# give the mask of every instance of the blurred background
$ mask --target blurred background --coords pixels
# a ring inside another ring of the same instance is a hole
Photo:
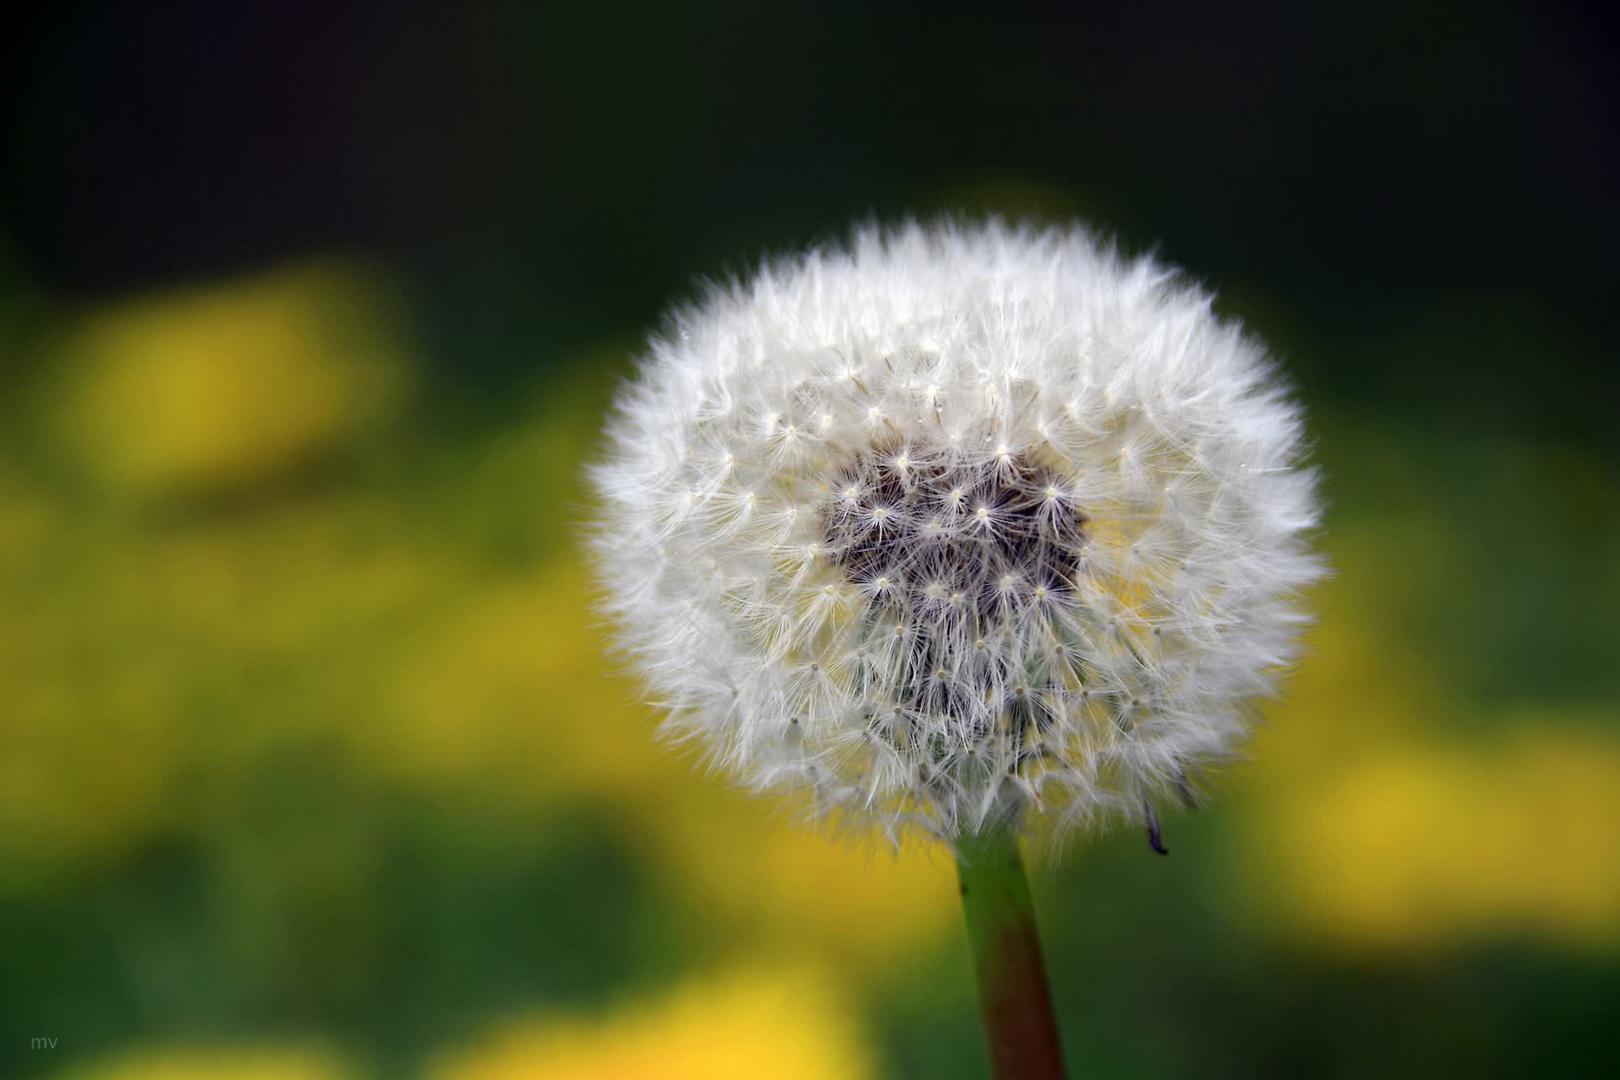
[[[1620,1051],[1620,514],[1616,430],[1617,72],[1614,16],[1555,4],[1375,3],[1339,9],[1119,5],[1085,16],[1054,6],[691,5],[186,2],[28,4],[0,40],[0,1077],[64,1080],[491,1080],[516,1077],[979,1077],[985,1068],[950,859],[920,847],[897,856],[831,841],[701,775],[649,737],[654,719],[603,661],[576,542],[589,499],[580,477],[611,389],[666,304],[771,252],[841,236],[853,220],[946,212],[1085,221],[1187,267],[1283,356],[1309,409],[1330,509],[1324,542],[1337,576],[1315,592],[1310,654],[1208,811],[1167,819],[1168,860],[1132,830],[1086,840],[1035,882],[1067,1050],[1079,1075],[1133,1077],[1581,1076]]]

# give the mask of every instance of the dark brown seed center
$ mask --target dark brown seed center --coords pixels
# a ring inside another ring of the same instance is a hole
[[[1011,454],[967,466],[893,447],[868,449],[839,476],[824,518],[826,540],[834,563],[882,609],[926,617],[932,626],[968,622],[987,632],[1028,607],[1072,595],[1084,555],[1086,522],[1067,483],[1051,470]]]

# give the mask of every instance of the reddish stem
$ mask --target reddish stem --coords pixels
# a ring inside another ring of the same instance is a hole
[[[966,922],[974,963],[994,1080],[1062,1080],[1066,1075],[1025,872],[1020,858],[1015,834],[1003,827],[988,826],[978,834],[958,839],[956,853]]]

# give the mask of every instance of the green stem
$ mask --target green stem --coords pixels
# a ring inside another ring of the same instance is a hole
[[[966,924],[980,998],[994,1080],[1064,1080],[1065,1070],[1035,923],[1032,901],[1015,834],[1005,826],[987,824],[978,834],[960,837],[955,847]]]

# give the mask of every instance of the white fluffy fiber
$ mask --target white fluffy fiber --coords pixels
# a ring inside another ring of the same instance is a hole
[[[1313,473],[1300,467],[1302,423],[1260,345],[1211,313],[1208,296],[1152,258],[1124,259],[1080,229],[1038,231],[996,224],[859,230],[849,246],[777,262],[675,314],[620,397],[594,477],[603,504],[593,539],[598,571],[620,642],[668,715],[666,732],[699,742],[719,765],[753,788],[809,792],[820,812],[897,836],[913,827],[946,838],[979,828],[992,813],[1064,828],[1115,815],[1153,822],[1153,800],[1168,793],[1189,799],[1194,769],[1230,756],[1250,725],[1249,708],[1293,655],[1301,620],[1294,594],[1321,572],[1306,542],[1319,517]]]

